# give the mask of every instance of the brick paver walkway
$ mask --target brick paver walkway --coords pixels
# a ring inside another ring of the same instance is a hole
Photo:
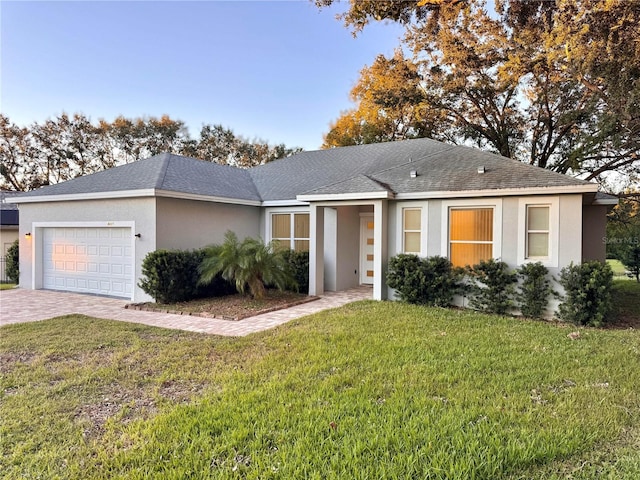
[[[123,308],[129,301],[89,295],[41,290],[32,290],[16,289],[0,291],[0,326],[8,324],[37,321],[70,314],[82,314],[94,317],[138,323],[159,327],[227,336],[241,336],[275,327],[297,318],[331,308],[335,308],[354,301],[372,298],[372,289],[368,287],[361,287],[341,292],[328,292],[318,300],[286,309],[246,318],[239,321],[232,321],[191,316],[131,310]]]

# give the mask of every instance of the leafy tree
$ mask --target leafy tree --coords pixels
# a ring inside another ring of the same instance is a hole
[[[38,155],[30,129],[19,127],[11,122],[7,116],[0,114],[0,187],[9,190],[24,191],[39,187],[43,184],[39,174]]]
[[[424,118],[427,112],[421,107],[424,100],[424,94],[420,86],[422,78],[418,72],[416,64],[404,57],[402,50],[398,49],[392,58],[388,59],[382,55],[378,56],[371,67],[365,67],[361,72],[361,79],[351,91],[351,98],[357,104],[357,108],[346,112],[334,123],[325,138],[324,148],[398,140],[425,136],[434,132],[427,128],[434,124]]]
[[[233,133],[233,131],[220,125],[204,125],[201,130],[199,141],[185,148],[183,152],[196,158],[221,164],[247,168],[267,163],[276,159],[286,157],[302,150],[299,148],[288,148],[283,144],[272,146],[265,141],[261,140],[250,141]]]
[[[11,123],[8,117],[0,114],[0,187],[11,190],[26,191],[138,160],[163,152],[182,154],[220,163],[246,167],[262,164],[302,150],[289,148],[282,144],[273,146],[263,141],[249,141],[218,125],[203,127],[200,138],[195,140],[190,138],[184,122],[172,119],[168,116],[131,119],[120,116],[112,122],[101,120],[95,125],[89,118],[81,114],[68,115],[64,114],[24,128]]]
[[[285,254],[285,250],[279,249],[276,243],[265,244],[261,239],[245,238],[241,243],[234,232],[227,231],[223,244],[209,247],[205,249],[205,257],[200,266],[200,283],[205,285],[213,281],[219,273],[227,281],[234,283],[239,293],[245,293],[248,289],[252,297],[259,299],[264,297],[267,286],[273,285],[282,291],[295,282]]]
[[[502,0],[444,0],[389,2],[370,0],[350,0],[350,7],[341,18],[357,32],[373,21],[396,21],[406,26],[405,46],[412,51],[422,96],[403,96],[419,112],[412,130],[424,131],[426,135],[456,143],[472,143],[503,155],[560,172],[578,174],[587,179],[601,179],[602,174],[613,171],[629,176],[637,172],[640,165],[640,49],[636,49],[640,26],[640,2],[597,0],[568,0],[519,2]],[[325,142],[364,143],[376,137],[363,135],[349,139],[347,126],[370,125],[371,111],[367,96],[355,96],[357,106],[335,122]],[[384,68],[372,77],[373,68],[365,69],[354,91],[383,89],[393,70]],[[399,124],[406,124],[398,113],[385,108],[383,99],[373,96],[373,103],[388,122],[390,113]],[[315,0],[320,7],[332,4],[334,0]],[[375,61],[380,66],[386,62]]]

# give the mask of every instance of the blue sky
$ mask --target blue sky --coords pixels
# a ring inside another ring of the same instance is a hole
[[[242,136],[311,149],[319,147],[331,121],[350,106],[349,93],[364,65],[370,65],[377,54],[392,55],[402,33],[397,25],[371,25],[356,38],[335,18],[336,8],[319,10],[309,1],[187,1],[38,2],[1,0],[0,5],[1,49],[0,110],[16,124],[25,125],[67,112],[82,112],[94,121],[103,118],[109,121],[121,114],[127,117],[168,115],[186,122],[192,137],[197,137],[202,124],[222,124]]]

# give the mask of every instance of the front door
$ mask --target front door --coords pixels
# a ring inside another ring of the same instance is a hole
[[[374,270],[374,224],[373,215],[360,217],[360,284],[373,284]]]

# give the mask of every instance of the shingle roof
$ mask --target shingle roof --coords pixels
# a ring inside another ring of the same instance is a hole
[[[338,148],[316,152],[306,152],[256,168],[251,172],[264,200],[279,200],[302,194],[318,194],[357,193],[362,192],[359,185],[352,189],[355,184],[346,180],[365,174],[371,180],[381,183],[394,193],[437,192],[571,186],[590,183],[470,147],[448,145],[429,139],[416,139],[403,141]],[[479,166],[485,166],[485,174],[477,174]],[[411,170],[418,172],[415,178],[410,177]],[[275,181],[283,176],[286,171],[285,180]],[[344,188],[341,192],[336,191],[338,187]]]
[[[449,145],[430,139],[415,139],[405,141],[363,145],[302,153],[247,170],[217,164],[171,154],[164,154],[26,193],[25,197],[125,191],[151,189],[221,198],[254,201],[294,201],[299,194],[355,194],[387,191],[392,194],[442,192],[584,186],[593,184],[473,148]],[[477,169],[485,166],[485,173],[479,174]],[[411,178],[410,170],[416,170],[416,178]]]
[[[240,169],[172,154],[164,153],[149,158],[57,184],[29,192],[20,197],[28,197],[50,195],[72,195],[76,194],[144,190],[160,190],[206,196],[256,201],[260,201],[260,197],[247,171]]]
[[[304,152],[251,169],[251,175],[264,200],[282,200],[291,199],[299,195],[361,175],[369,175],[422,158],[426,155],[442,154],[457,147],[429,139],[412,140],[336,148],[318,151]]]

